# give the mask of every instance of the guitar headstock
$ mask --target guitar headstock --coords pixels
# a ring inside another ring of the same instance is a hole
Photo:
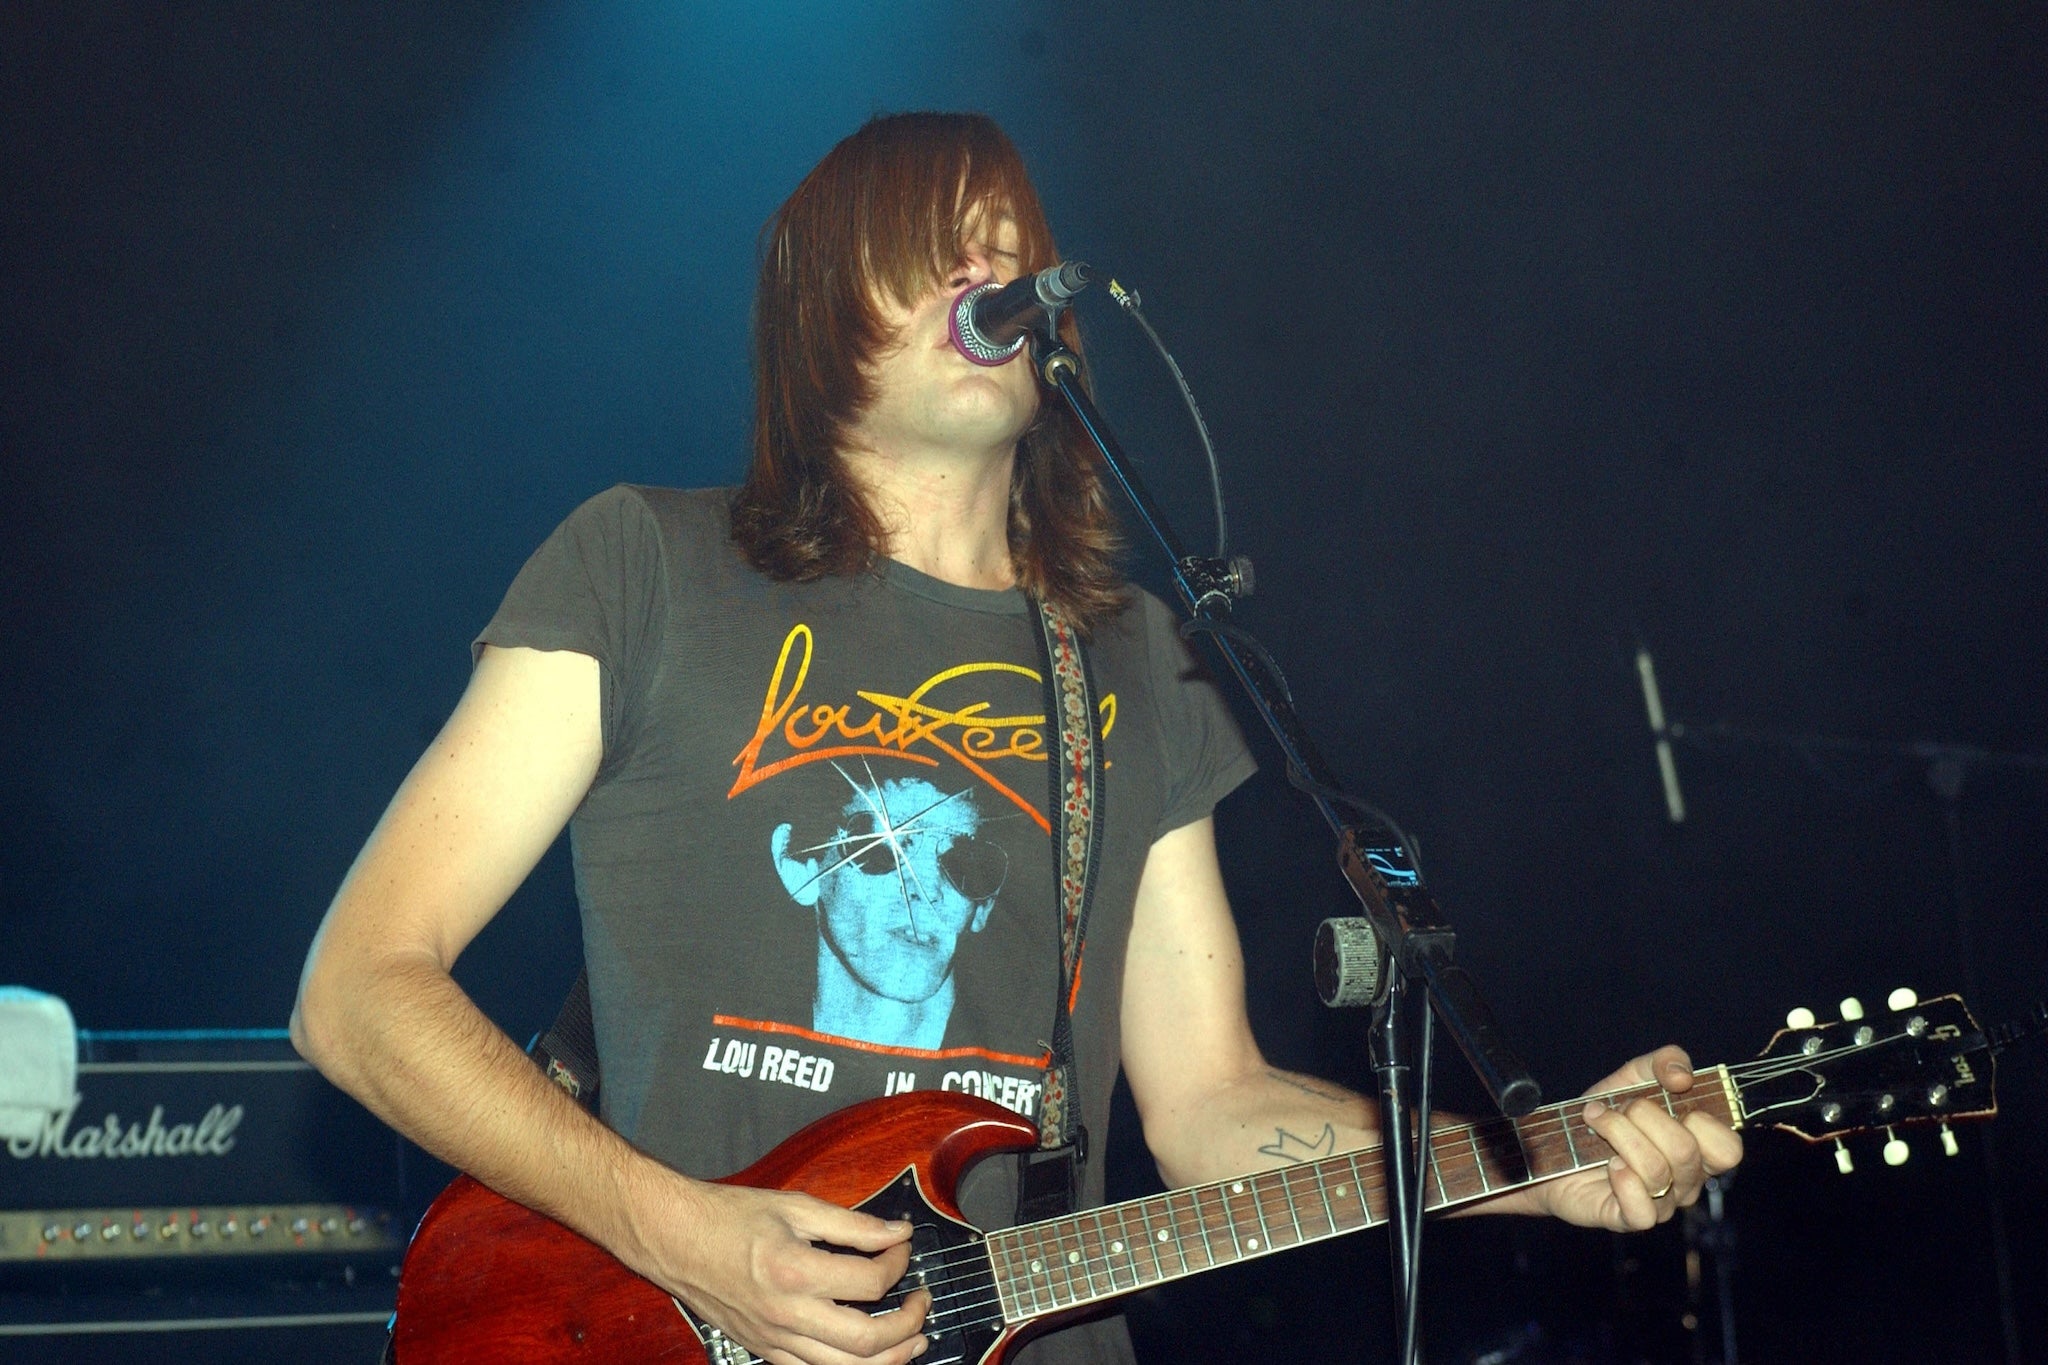
[[[1884,1155],[1889,1165],[1905,1161],[1905,1145],[1890,1130],[1908,1124],[1941,1123],[1946,1147],[1953,1153],[1954,1138],[1946,1132],[1949,1121],[1995,1114],[1993,1044],[1955,994],[1922,1001],[1907,990],[1893,992],[1886,1013],[1869,1018],[1854,999],[1843,1002],[1843,1019],[1819,1024],[1808,1010],[1795,1010],[1757,1059],[1730,1068],[1744,1125],[1768,1125],[1816,1143],[1874,1129],[1892,1133]],[[1848,1170],[1847,1153],[1837,1140],[1839,1162]]]

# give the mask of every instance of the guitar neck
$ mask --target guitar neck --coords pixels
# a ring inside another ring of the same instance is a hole
[[[1389,1216],[1383,1149],[1369,1148],[1240,1178],[1168,1192],[990,1234],[986,1243],[1007,1321],[1014,1325],[1257,1257],[1382,1224]],[[1580,1117],[1587,1101],[1581,1098],[1522,1116],[1432,1129],[1422,1198],[1431,1212],[1477,1201],[1602,1164],[1614,1154]],[[1619,1108],[1642,1096],[1660,1099],[1675,1117],[1700,1111],[1734,1124],[1733,1084],[1724,1067],[1698,1073],[1694,1089],[1676,1096],[1651,1083],[1600,1098]]]

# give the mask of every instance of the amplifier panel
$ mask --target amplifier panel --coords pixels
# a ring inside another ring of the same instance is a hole
[[[0,1265],[19,1263],[57,1264],[118,1262],[172,1257],[187,1260],[256,1255],[324,1255],[403,1251],[404,1238],[388,1211],[333,1204],[243,1204],[200,1207],[80,1208],[0,1212]]]
[[[246,1209],[256,1205],[327,1205],[410,1211],[433,1193],[408,1189],[407,1164],[420,1154],[296,1056],[282,1030],[198,1033],[82,1034],[78,1089],[70,1108],[46,1121],[39,1136],[8,1141],[0,1158],[0,1211]]]

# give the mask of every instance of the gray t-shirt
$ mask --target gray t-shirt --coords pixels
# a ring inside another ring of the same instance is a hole
[[[600,661],[604,752],[596,781],[570,823],[607,1122],[642,1149],[694,1177],[719,1177],[751,1163],[805,1123],[863,1099],[912,1090],[966,1090],[1036,1119],[1059,970],[1048,754],[1036,611],[1020,592],[961,589],[889,561],[870,574],[787,585],[754,572],[729,541],[729,492],[618,487],[579,507],[531,557],[477,643],[579,651]],[[1099,819],[1102,846],[1074,1016],[1083,1117],[1100,1151],[1119,1054],[1119,1001],[1132,906],[1148,848],[1164,833],[1202,817],[1254,767],[1237,729],[1156,599],[1139,594],[1088,643],[1106,765]],[[1014,1178],[1004,1160],[977,1167],[961,1193],[964,1211],[984,1228],[1011,1222]],[[1120,1359],[1120,1331],[1057,1334],[1062,1357]],[[1102,1162],[1089,1162],[1085,1198],[1100,1202]]]

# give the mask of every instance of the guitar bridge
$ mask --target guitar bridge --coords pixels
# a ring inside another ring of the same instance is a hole
[[[710,1365],[762,1365],[759,1359],[741,1345],[724,1334],[720,1329],[700,1323],[687,1308],[683,1308],[684,1315],[698,1335]]]

